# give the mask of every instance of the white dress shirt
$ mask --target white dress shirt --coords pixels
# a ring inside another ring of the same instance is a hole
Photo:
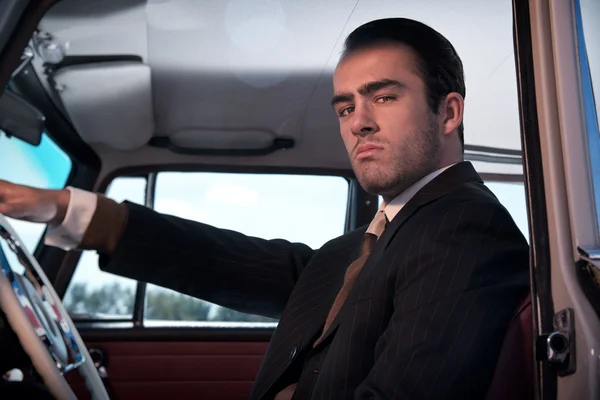
[[[439,169],[425,176],[401,193],[386,205],[382,203],[382,206],[389,222],[393,220],[393,219],[399,212],[412,198],[419,191],[426,185],[443,172],[455,164],[452,164]]]
[[[81,242],[86,231],[90,224],[97,205],[97,197],[94,193],[71,187],[66,187],[70,192],[70,199],[64,221],[58,227],[49,227],[45,239],[45,244],[51,246],[69,250],[76,248]],[[422,178],[396,197],[388,204],[383,202],[379,211],[385,212],[388,221],[391,221],[411,198],[428,183],[452,165],[449,165],[433,172]],[[376,220],[375,218],[367,230],[367,232],[377,229],[373,225]]]
[[[65,217],[61,225],[48,228],[44,241],[46,245],[61,248],[65,250],[70,250],[76,248],[81,242],[87,229],[89,226],[97,206],[97,195],[91,192],[71,187],[66,187],[70,192],[70,198]]]

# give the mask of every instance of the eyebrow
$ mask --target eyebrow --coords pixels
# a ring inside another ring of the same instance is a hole
[[[363,96],[367,96],[372,94],[382,89],[393,87],[400,90],[406,88],[406,85],[398,81],[389,79],[385,79],[381,80],[368,82],[364,84],[358,89],[358,93]],[[336,104],[344,102],[350,102],[354,100],[354,95],[349,92],[345,92],[334,95],[331,101],[331,105],[334,107]]]

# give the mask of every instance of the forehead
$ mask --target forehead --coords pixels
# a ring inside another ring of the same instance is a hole
[[[396,43],[385,43],[363,49],[355,50],[341,60],[336,68],[333,79],[334,88],[336,91],[343,90],[345,91],[355,89],[365,82],[386,79],[392,79],[408,83],[414,80],[421,80],[417,72],[417,60],[415,52],[408,46]]]

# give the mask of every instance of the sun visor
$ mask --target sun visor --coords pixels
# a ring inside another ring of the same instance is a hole
[[[88,143],[102,143],[119,150],[129,150],[145,145],[153,135],[154,125],[150,67],[139,62],[105,62],[64,67],[60,69],[53,75],[59,95],[74,126],[82,139]]]

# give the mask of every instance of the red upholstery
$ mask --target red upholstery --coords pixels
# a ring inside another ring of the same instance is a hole
[[[101,343],[89,342],[88,347],[102,347],[108,355],[107,368],[110,382],[118,400],[142,399],[229,399],[234,400],[247,398],[268,343],[258,342],[109,342]],[[528,296],[518,309],[508,328],[496,369],[486,400],[521,400],[534,399],[533,355],[533,325],[531,303]],[[80,400],[89,398],[82,379],[77,374],[69,373],[67,378]]]
[[[503,344],[496,369],[486,400],[498,400],[502,399],[521,400],[534,399],[533,346],[533,322],[531,301],[529,295],[518,308],[516,314],[511,321]]]
[[[108,378],[114,394],[113,400],[186,400],[190,399],[215,400],[241,400],[248,399],[254,380],[268,346],[268,342],[229,342],[187,341],[177,342],[165,341],[113,342],[109,341],[100,343],[87,341],[88,348],[101,348],[106,352]],[[74,372],[66,375],[78,399],[90,399],[82,378]]]

